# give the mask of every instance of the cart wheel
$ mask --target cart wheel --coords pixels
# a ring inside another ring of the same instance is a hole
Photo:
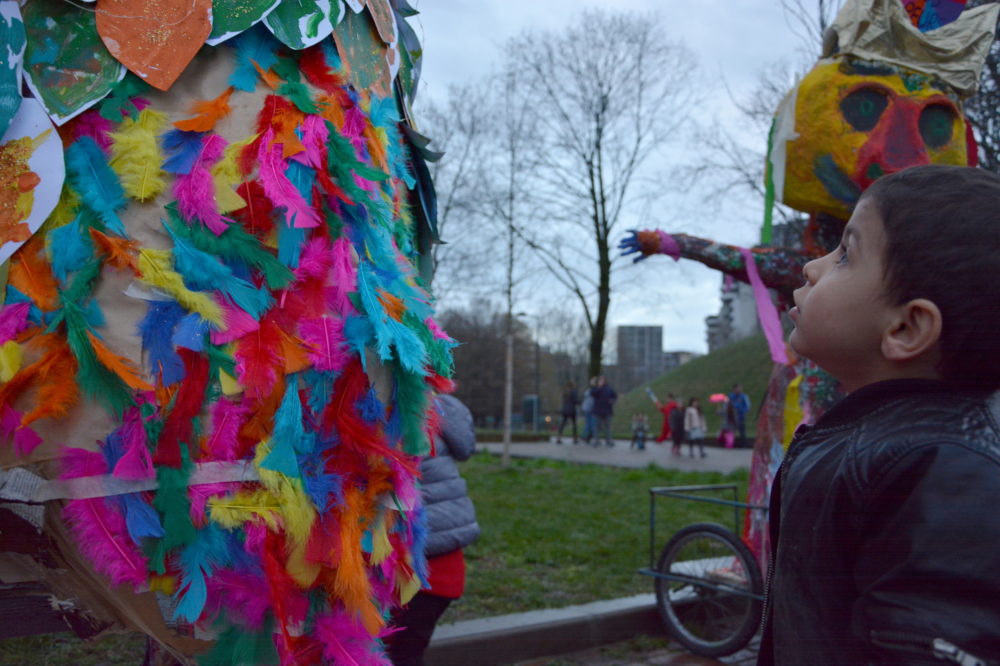
[[[763,584],[758,566],[751,553],[741,540],[725,527],[710,522],[689,525],[677,532],[663,548],[656,568],[655,590],[658,608],[670,634],[694,653],[710,657],[724,656],[737,651],[746,645],[757,629],[761,618]]]

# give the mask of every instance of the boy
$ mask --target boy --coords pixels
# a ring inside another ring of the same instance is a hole
[[[1000,177],[981,169],[927,165],[880,178],[861,196],[836,251],[805,266],[806,284],[794,293],[792,347],[837,377],[849,394],[812,426],[799,427],[772,489],[770,519],[772,551],[759,664],[977,664],[998,663],[1000,650],[1000,400],[994,393],[1000,383]]]

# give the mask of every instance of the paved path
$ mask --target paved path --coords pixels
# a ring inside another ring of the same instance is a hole
[[[509,446],[512,457],[536,457],[632,468],[644,468],[651,464],[659,467],[689,471],[716,471],[726,473],[742,468],[749,468],[753,449],[730,449],[707,446],[705,458],[689,457],[687,444],[683,446],[683,456],[672,455],[669,441],[663,444],[647,443],[645,450],[629,449],[629,440],[615,440],[613,447],[600,446],[596,447],[581,443],[573,444],[564,439],[562,444],[556,444],[553,437],[549,442],[513,443]],[[479,442],[476,447],[498,454],[502,454],[503,444],[498,442]]]

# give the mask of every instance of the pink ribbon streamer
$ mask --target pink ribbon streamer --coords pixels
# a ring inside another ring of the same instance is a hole
[[[741,248],[740,251],[743,257],[747,274],[754,293],[758,316],[774,362],[787,365],[789,361],[785,347],[782,330],[777,310],[759,274],[753,254],[749,249]]]

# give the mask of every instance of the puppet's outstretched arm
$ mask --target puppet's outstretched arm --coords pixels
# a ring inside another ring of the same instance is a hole
[[[636,254],[634,261],[640,261],[654,254],[665,254],[677,260],[683,258],[695,260],[709,267],[723,272],[745,282],[749,282],[742,248],[684,234],[670,234],[661,230],[642,230],[632,232],[620,241],[619,246],[624,256]],[[802,269],[810,258],[800,251],[788,248],[752,248],[751,252],[762,280],[767,287],[776,289],[788,297],[791,291],[803,284]]]

